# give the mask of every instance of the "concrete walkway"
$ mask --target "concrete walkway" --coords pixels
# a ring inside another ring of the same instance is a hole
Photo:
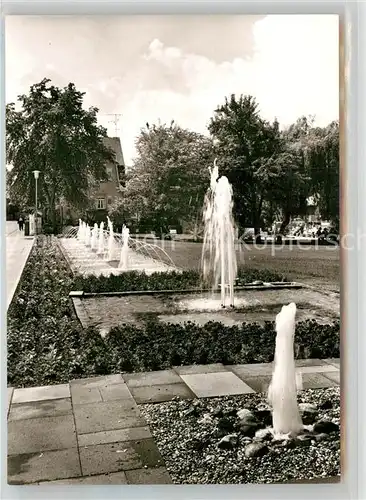
[[[157,403],[171,400],[176,397],[187,399],[243,394],[265,391],[270,383],[272,364],[235,365],[231,366],[215,364],[178,367],[164,371],[106,376],[72,381],[68,384],[24,389],[8,389],[8,484],[15,484],[170,484],[171,480],[147,423],[141,415],[139,406],[148,403]],[[339,359],[325,360],[313,359],[297,361],[297,371],[302,373],[303,389],[339,386],[340,380]]]
[[[22,273],[32,247],[34,241],[33,237],[24,237],[24,232],[20,232],[15,221],[6,222],[6,276],[7,298],[7,310],[13,297]]]
[[[120,249],[116,246],[114,254],[114,259],[119,259],[108,262],[91,250],[91,248],[86,246],[75,238],[60,238],[59,241],[63,248],[64,254],[68,261],[71,268],[81,274],[87,275],[106,276],[122,274],[124,270],[118,268],[118,263],[120,256]],[[162,272],[177,271],[178,269],[161,262],[153,260],[142,254],[129,249],[129,254],[128,271],[144,271],[147,275],[157,272]],[[107,245],[104,250],[106,254]]]

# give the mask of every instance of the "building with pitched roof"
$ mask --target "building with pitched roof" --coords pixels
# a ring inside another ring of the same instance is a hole
[[[107,181],[98,183],[90,192],[90,201],[89,205],[86,209],[84,214],[78,213],[75,209],[70,207],[64,202],[60,201],[60,216],[62,224],[75,224],[79,217],[86,218],[89,223],[98,222],[105,220],[108,213],[108,207],[117,201],[121,196],[121,188],[124,184],[125,174],[126,168],[121,143],[120,138],[116,137],[105,137],[102,141],[114,152],[115,162],[109,162],[105,165],[108,177]]]

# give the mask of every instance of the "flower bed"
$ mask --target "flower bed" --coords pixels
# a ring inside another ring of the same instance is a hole
[[[266,427],[271,426],[271,413],[266,401],[265,394],[260,394],[203,399],[194,401],[176,400],[165,403],[141,405],[141,411],[148,423],[174,484],[224,484],[273,483],[314,479],[335,478],[340,475],[340,395],[339,388],[306,390],[299,393],[298,398],[303,414],[303,422],[310,424],[305,433],[297,438],[281,439],[275,440]],[[240,417],[240,411],[245,414]]]
[[[68,296],[73,278],[69,268],[57,246],[53,237],[38,236],[34,245],[23,273],[14,298],[8,310],[7,331],[8,383],[15,386],[26,386],[50,384],[68,380],[73,371],[74,362],[77,355],[75,348],[75,340],[79,341],[82,330],[74,312],[72,304]]]
[[[191,323],[183,325],[162,325],[154,322],[148,323],[143,330],[129,325],[121,325],[113,329],[103,339],[96,329],[83,330],[75,314],[68,294],[75,286],[75,280],[56,242],[56,237],[38,237],[30,256],[16,294],[8,312],[8,383],[16,387],[64,383],[71,379],[127,371],[156,370],[182,364],[223,362],[228,364],[265,362],[273,360],[275,335],[273,322],[262,326],[255,324],[244,324],[239,327],[226,327],[219,323],[209,323],[202,327]],[[339,357],[339,322],[329,325],[320,325],[313,321],[297,324],[296,336],[297,358],[313,357],[318,358]],[[162,289],[168,286],[164,276],[160,275],[148,283],[155,286],[159,278]],[[137,289],[140,278],[133,273],[128,273],[126,280],[136,279],[135,284]],[[177,281],[179,277],[168,273],[171,279]],[[195,274],[186,273],[187,281]],[[102,283],[111,283],[112,278],[108,278]]]
[[[202,287],[202,281],[200,273],[195,270],[188,270],[181,272],[172,271],[170,272],[157,272],[150,275],[136,271],[130,271],[119,275],[103,276],[76,276],[73,285],[73,290],[81,290],[88,293],[118,292],[137,291],[168,290],[175,290],[198,289]],[[270,271],[245,268],[239,268],[236,285],[240,286],[257,281],[266,282],[275,282],[286,281],[285,277],[279,274]]]

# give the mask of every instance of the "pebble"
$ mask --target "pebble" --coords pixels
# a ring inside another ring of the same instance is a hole
[[[333,404],[331,400],[326,400],[321,404],[319,405],[319,409],[324,410],[328,410],[333,408]]]
[[[259,429],[259,430],[255,432],[255,438],[262,440],[272,440],[273,436],[272,430],[268,428],[264,428],[266,429]]]
[[[246,420],[251,420],[255,419],[255,418],[251,410],[245,408],[238,411],[237,412],[237,418],[238,416],[239,420],[243,420],[248,421]]]
[[[260,457],[265,455],[269,450],[267,446],[262,443],[251,443],[246,446],[245,451],[245,456],[249,458],[256,457]]]
[[[333,432],[338,432],[339,430],[339,425],[338,425],[331,421],[324,420],[320,420],[314,424],[314,432],[317,433],[324,433],[329,434]]]
[[[233,431],[235,426],[235,419],[231,417],[223,417],[218,420],[217,425],[218,429],[230,432],[231,431]]]
[[[202,419],[198,420],[198,424],[208,425],[213,423],[213,419],[212,418],[209,414],[205,414]]]
[[[141,410],[142,416],[146,419],[174,484],[232,484],[285,482],[294,479],[298,480],[340,475],[340,441],[339,434],[311,433],[311,425],[304,426],[305,443],[295,438],[286,440],[292,444],[282,447],[283,441],[253,442],[254,436],[244,436],[241,429],[239,434],[230,430],[218,429],[218,421],[227,417],[237,431],[240,420],[239,415],[231,417],[233,409],[246,409],[241,415],[253,413],[260,427],[255,430],[265,431],[264,427],[271,427],[271,421],[266,425],[258,412],[265,411],[270,413],[265,394],[250,394],[237,396],[228,396],[198,400],[201,415],[209,414],[212,419],[212,424],[205,426],[198,424],[199,417],[184,418],[184,410],[188,410],[193,404],[180,401],[142,405]],[[322,404],[332,400],[332,408],[321,410],[321,419],[338,426],[340,418],[340,399],[338,386],[326,389],[304,390],[299,396],[300,402],[313,405],[320,410]],[[238,435],[238,444],[231,449],[218,448],[218,443],[225,437],[234,434]],[[249,452],[249,450],[264,446],[263,451],[258,451],[262,456],[247,456]],[[200,450],[189,444],[192,440]],[[223,410],[215,416],[214,411]]]
[[[238,438],[237,434],[229,434],[231,435],[224,436],[220,441],[218,444],[218,447],[222,449],[232,449],[237,446],[238,442]]]
[[[318,411],[318,410],[317,406],[309,403],[300,403],[299,405],[299,409],[301,413],[307,412],[312,413],[317,413]]]

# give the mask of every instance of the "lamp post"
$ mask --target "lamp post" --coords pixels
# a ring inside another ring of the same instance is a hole
[[[38,187],[37,183],[39,176],[40,171],[36,170],[33,171],[33,172],[35,180],[35,227],[34,232],[35,230],[35,236],[37,233],[37,229],[38,211]]]

